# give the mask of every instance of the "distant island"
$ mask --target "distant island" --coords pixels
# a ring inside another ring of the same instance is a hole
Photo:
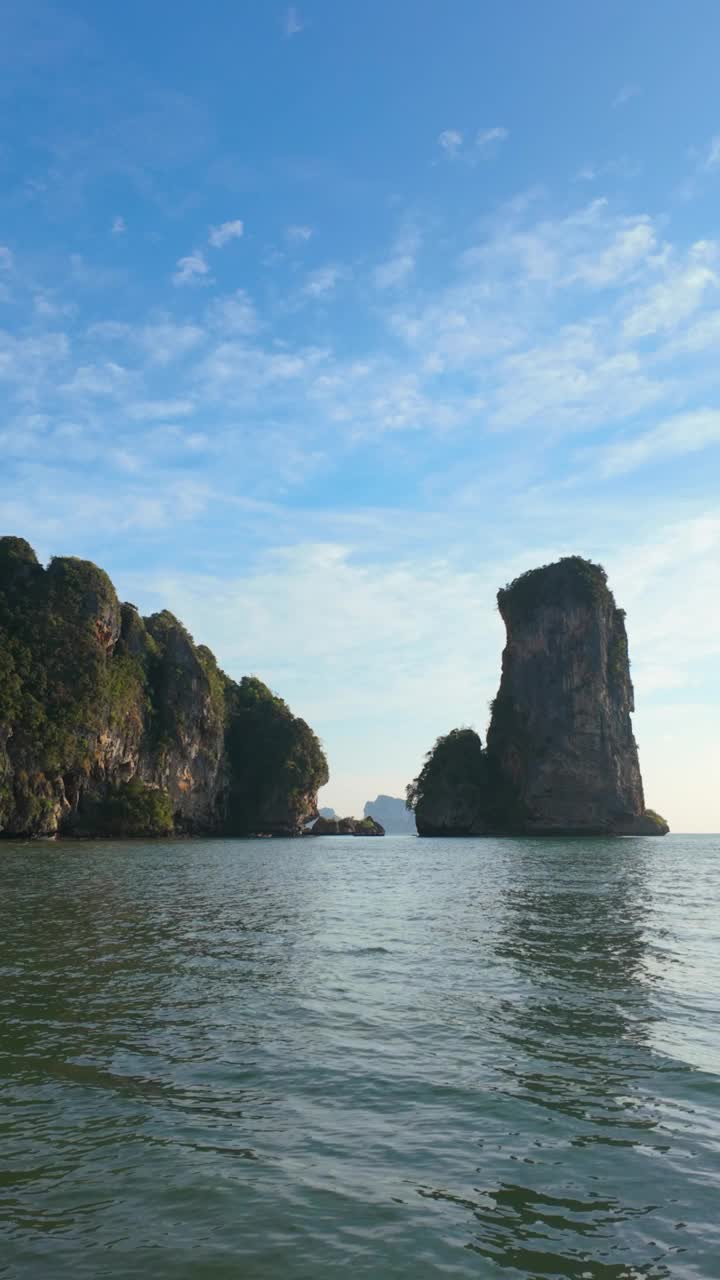
[[[0,834],[7,836],[126,836],[184,834],[298,834],[317,813],[317,791],[329,778],[325,755],[314,732],[254,675],[234,682],[220,670],[210,649],[196,644],[180,622],[167,610],[143,619],[133,604],[120,604],[108,575],[89,561],[58,556],[44,570],[29,544],[20,538],[0,537]]]
[[[375,800],[366,802],[363,809],[364,818],[378,823],[383,829],[383,833],[396,834],[416,834],[415,814],[407,808],[406,799],[379,794]],[[318,812],[321,819],[358,823],[362,821],[358,819],[340,819],[332,807],[321,807]]]
[[[602,567],[575,555],[523,574],[498,592],[498,607],[508,632],[499,691],[492,704],[486,748],[472,728],[457,728],[437,740],[420,773],[407,789],[407,805],[413,810],[420,836],[503,834],[564,835],[614,834],[663,835],[669,830],[666,821],[645,805],[638,755],[630,718],[634,705],[624,611],[617,607]]]
[[[375,819],[381,823],[387,833],[394,834],[416,834],[415,814],[408,809],[405,799],[379,794],[374,801],[367,801],[364,807],[364,815]]]
[[[332,817],[325,816],[321,813],[313,824],[302,833],[306,836],[340,836],[344,835],[381,837],[385,835],[385,831],[382,825],[372,818],[367,816],[361,819],[350,817],[340,818],[334,815],[334,810]]]

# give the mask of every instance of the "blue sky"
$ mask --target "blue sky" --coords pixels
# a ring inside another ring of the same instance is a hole
[[[257,672],[319,731],[333,774],[322,801],[355,813],[380,790],[401,794],[437,735],[461,723],[485,730],[488,702],[497,688],[503,631],[493,603],[497,587],[525,568],[574,551],[603,562],[628,620],[637,705],[635,721],[648,800],[680,830],[718,830],[720,684],[720,91],[716,71],[720,7],[700,0],[684,11],[675,3],[510,3],[309,0],[294,7],[236,3],[14,4],[3,4],[0,58],[0,380],[3,385],[1,526],[32,541],[42,558],[67,553],[95,559],[143,611],[170,606],[234,676]]]

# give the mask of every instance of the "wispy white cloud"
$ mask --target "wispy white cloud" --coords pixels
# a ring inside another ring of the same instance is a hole
[[[508,428],[536,422],[551,430],[578,428],[621,421],[662,400],[668,392],[661,379],[655,380],[648,375],[639,356],[633,351],[614,344],[610,335],[597,324],[568,325],[547,342],[507,356],[501,365],[495,408],[490,418],[494,426]]]
[[[291,351],[266,349],[239,337],[220,340],[203,358],[193,371],[193,382],[200,393],[225,406],[257,407],[258,397],[262,396],[266,411],[269,411],[269,393],[282,394],[283,390],[293,384],[293,400],[297,405],[298,389],[311,379],[315,370],[328,356],[322,348],[297,348]]]
[[[634,83],[625,83],[619,90],[615,96],[612,103],[613,108],[618,108],[626,105],[635,98],[639,96],[641,92],[640,87]]]
[[[438,138],[438,144],[446,154],[453,156],[457,154],[463,143],[463,136],[460,131],[453,129],[449,129],[441,132]]]
[[[501,125],[495,127],[479,130],[475,139],[475,144],[477,148],[482,149],[490,147],[494,143],[504,141],[509,137],[509,130]]]
[[[124,393],[131,382],[133,376],[129,370],[113,361],[106,361],[102,363],[83,365],[76,369],[71,379],[62,385],[60,390],[70,397],[115,397]]]
[[[419,233],[413,229],[407,229],[396,241],[392,255],[385,261],[377,266],[373,273],[373,280],[376,288],[382,290],[395,287],[405,282],[415,269],[417,252],[421,242]]]
[[[378,289],[387,289],[403,283],[415,268],[415,259],[413,255],[407,253],[398,255],[381,264],[374,270],[373,277],[375,285]]]
[[[197,402],[206,395],[225,440],[238,428],[231,418],[241,409],[248,430],[262,421],[287,440],[294,430],[316,455],[333,439],[333,448],[354,447],[359,440],[402,432],[472,432],[475,439],[495,431],[540,429],[551,435],[616,427],[663,402],[667,412],[683,410],[693,387],[687,375],[675,367],[683,352],[706,350],[717,330],[706,297],[715,280],[714,248],[704,241],[685,254],[659,240],[657,227],[647,215],[616,216],[606,200],[594,200],[562,218],[538,217],[534,203],[516,201],[502,210],[481,241],[443,264],[439,285],[419,274],[419,231],[411,224],[389,247],[388,256],[370,268],[369,279],[379,293],[372,306],[394,338],[381,346],[373,341],[354,360],[342,359],[324,333],[320,344],[299,340],[291,318],[304,300],[328,301],[345,279],[348,306],[360,306],[367,293],[343,263],[329,263],[301,278],[284,303],[260,310],[244,290],[207,300],[188,299],[198,318],[179,321],[168,313],[155,313],[143,324],[97,322],[85,335],[97,345],[91,362],[86,348],[58,381],[65,397],[124,396],[127,405],[167,400],[167,388],[156,388],[159,370],[174,365],[173,397]],[[207,260],[199,250],[177,266],[192,283],[200,259],[199,281],[208,280]],[[113,364],[135,378],[132,386],[108,375]],[[39,404],[40,388],[27,379],[22,392]],[[672,297],[675,319],[662,318],[665,293]],[[646,339],[654,331],[661,337],[650,352]],[[692,302],[678,302],[684,288]],[[413,288],[399,292],[413,275]]]
[[[684,261],[676,262],[670,256],[662,279],[633,300],[624,322],[624,334],[631,339],[639,339],[675,329],[699,309],[708,290],[716,288],[720,282],[717,269],[720,258],[720,245],[713,241],[700,241],[692,245]]]
[[[658,252],[657,235],[651,220],[645,215],[622,218],[611,216],[606,199],[600,197],[563,218],[542,220],[529,227],[502,224],[497,234],[463,255],[463,265],[483,269],[486,274],[503,269],[512,272],[532,284],[543,282],[556,288],[565,289],[580,282],[596,287],[604,287],[629,278],[640,265],[652,265],[654,255]]]
[[[597,451],[593,456],[594,465],[599,465],[601,474],[606,478],[629,473],[647,465],[654,465],[672,458],[698,452],[712,445],[720,444],[720,410],[702,409],[676,415],[661,422],[649,430],[622,440]]]
[[[70,351],[70,343],[66,334],[57,332],[21,337],[0,331],[0,380],[15,384],[20,399],[29,404],[37,403],[50,386],[54,386],[67,364]]]
[[[113,267],[108,267],[95,261],[91,262],[83,254],[73,253],[70,257],[70,278],[74,284],[84,289],[104,290],[110,288],[116,288],[126,282],[126,276],[124,272]]]
[[[144,350],[151,364],[163,367],[188,355],[204,340],[204,330],[196,323],[178,323],[168,318],[161,318],[141,326],[137,331],[132,330],[124,336],[135,338]]]
[[[238,290],[233,294],[226,297],[215,299],[207,310],[207,317],[210,325],[226,334],[252,334],[258,329],[259,323],[256,309],[249,295],[243,290]]]
[[[590,286],[601,288],[627,278],[639,267],[645,266],[658,248],[655,230],[649,218],[641,217],[627,222],[618,229],[609,244],[596,252],[587,254],[576,263],[574,275],[569,276],[570,280],[585,280]]]
[[[117,320],[101,320],[87,329],[87,338],[102,343],[123,343],[140,348],[142,355],[149,362],[151,374],[153,365],[163,367],[188,354],[201,343],[206,331],[196,324],[180,324],[161,313],[157,318],[141,325],[129,325]]]
[[[289,241],[297,243],[304,243],[310,240],[313,235],[313,228],[307,225],[298,225],[294,224],[287,227],[285,235]]]
[[[618,299],[640,281],[656,281],[665,254],[649,218],[613,218],[605,201],[595,201],[566,218],[516,225],[516,214],[500,223],[496,233],[460,257],[462,280],[416,302],[391,309],[387,319],[394,333],[403,338],[429,377],[461,371],[470,389],[466,412],[475,415],[482,403],[481,421],[498,429],[538,423],[555,432],[581,429],[619,421],[673,393],[666,379],[653,372],[625,337],[607,302],[596,316],[592,297],[598,289],[613,289]],[[580,310],[582,321],[570,325],[562,320],[568,305]]]
[[[244,232],[244,224],[242,220],[237,219],[235,220],[227,221],[216,227],[211,227],[209,233],[208,242],[211,247],[221,249],[231,240],[241,238]]]
[[[701,168],[706,172],[714,172],[720,169],[720,135],[716,135],[711,140],[706,149],[701,161]]]
[[[326,297],[333,293],[338,282],[346,276],[346,269],[336,264],[329,264],[316,270],[308,275],[302,289],[302,293],[309,297],[316,298]]]
[[[670,359],[680,354],[704,352],[710,348],[720,349],[720,310],[708,310],[672,336],[659,351],[659,358]]]
[[[576,173],[574,177],[574,181],[579,182],[595,182],[600,175],[601,169],[597,166],[589,163],[582,166]]]
[[[385,714],[393,715],[417,697],[441,719],[458,713],[463,697],[465,712],[475,706],[483,732],[501,646],[501,627],[495,616],[493,568],[467,573],[440,556],[370,566],[354,555],[352,546],[331,541],[284,546],[264,554],[250,574],[223,581],[208,575],[163,575],[141,585],[178,612],[199,637],[218,648],[231,671],[257,670],[276,687],[294,686],[294,700],[302,705],[311,688],[316,717],[338,719],[354,714],[366,715],[368,707],[381,705]],[[486,632],[489,617],[494,635],[478,661],[477,648],[467,646],[467,635]],[[293,675],[282,635],[298,634]],[[307,673],[322,668],[326,693],[311,686]],[[317,582],[324,584],[318,607],[308,611],[306,602],[317,597]],[[282,600],[283,629],[275,629]],[[428,596],[436,603],[431,611],[425,606]]]
[[[678,185],[676,189],[676,197],[683,202],[689,202],[696,198],[713,176],[720,171],[720,133],[712,137],[703,147],[693,146],[689,148],[689,157],[692,163],[692,170]]]
[[[213,499],[212,489],[202,481],[154,476],[151,489],[141,484],[133,484],[124,490],[122,503],[118,503],[117,492],[101,492],[96,482],[84,488],[80,482],[69,483],[58,493],[56,474],[49,468],[44,471],[37,465],[34,471],[34,492],[32,501],[26,504],[20,500],[0,498],[0,522],[7,528],[22,528],[38,547],[47,546],[49,550],[77,537],[84,527],[92,528],[94,537],[109,533],[114,537],[120,532],[145,534],[149,532],[176,528],[179,523],[196,519]]]
[[[0,246],[0,270],[7,271],[12,269],[14,262],[14,258],[11,250],[6,246]]]
[[[639,162],[625,155],[600,162],[590,162],[583,165],[577,170],[572,179],[574,183],[585,182],[590,183],[598,181],[602,177],[610,176],[618,179],[626,179],[636,177],[641,169]]]
[[[33,308],[36,316],[49,320],[61,317],[71,317],[77,313],[77,305],[73,302],[63,302],[59,301],[49,293],[37,293],[33,299]]]
[[[188,416],[195,411],[195,406],[190,399],[176,398],[163,400],[163,399],[132,402],[126,406],[125,412],[132,421],[171,421],[176,418]]]
[[[619,599],[629,612],[634,682],[641,696],[663,689],[690,688],[701,679],[702,663],[715,665],[720,654],[720,516],[715,508],[704,510],[701,505],[692,515],[660,522],[654,529],[631,539],[624,547],[618,547],[612,567],[613,580]],[[688,743],[691,758],[700,763],[693,746]]]
[[[203,253],[198,250],[189,255],[181,258],[177,261],[177,268],[172,278],[174,284],[179,286],[203,282],[209,273],[209,268]]]
[[[133,333],[133,326],[125,322],[115,321],[98,321],[88,326],[86,333],[87,339],[114,342],[129,340]]]
[[[465,137],[461,131],[453,129],[444,130],[439,136],[437,141],[442,150],[449,156],[454,158],[461,157],[467,165],[473,166],[477,162],[479,157],[493,151],[497,145],[509,137],[509,130],[503,126],[495,126],[478,130],[475,135],[473,144],[465,147]]]
[[[290,6],[285,12],[283,19],[283,32],[286,38],[292,38],[304,30],[304,23],[301,19],[298,10],[295,6]]]
[[[143,460],[139,453],[134,453],[126,449],[112,449],[109,456],[112,464],[121,471],[131,474],[137,474],[142,471],[143,465]]]
[[[322,408],[328,421],[345,427],[353,440],[376,438],[389,433],[431,430],[438,433],[452,430],[481,408],[482,404],[477,398],[466,394],[447,396],[427,386],[422,374],[398,367],[388,360],[378,359],[372,361],[339,363],[326,361],[315,375],[309,389],[310,402]]]

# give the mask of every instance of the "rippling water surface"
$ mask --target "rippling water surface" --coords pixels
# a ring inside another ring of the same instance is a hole
[[[15,1277],[171,1277],[175,1280],[322,1280],[341,1271],[361,1277],[576,1277],[580,1280],[720,1278],[720,839],[672,836],[663,841],[335,839],[0,846],[0,1275]]]

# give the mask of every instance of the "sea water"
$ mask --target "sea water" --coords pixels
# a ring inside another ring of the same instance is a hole
[[[0,845],[0,1275],[30,1280],[137,1277],[183,1280],[323,1280],[327,1277],[567,1277],[600,1280],[720,1277],[720,838],[674,835],[660,839],[421,840],[411,837]]]

